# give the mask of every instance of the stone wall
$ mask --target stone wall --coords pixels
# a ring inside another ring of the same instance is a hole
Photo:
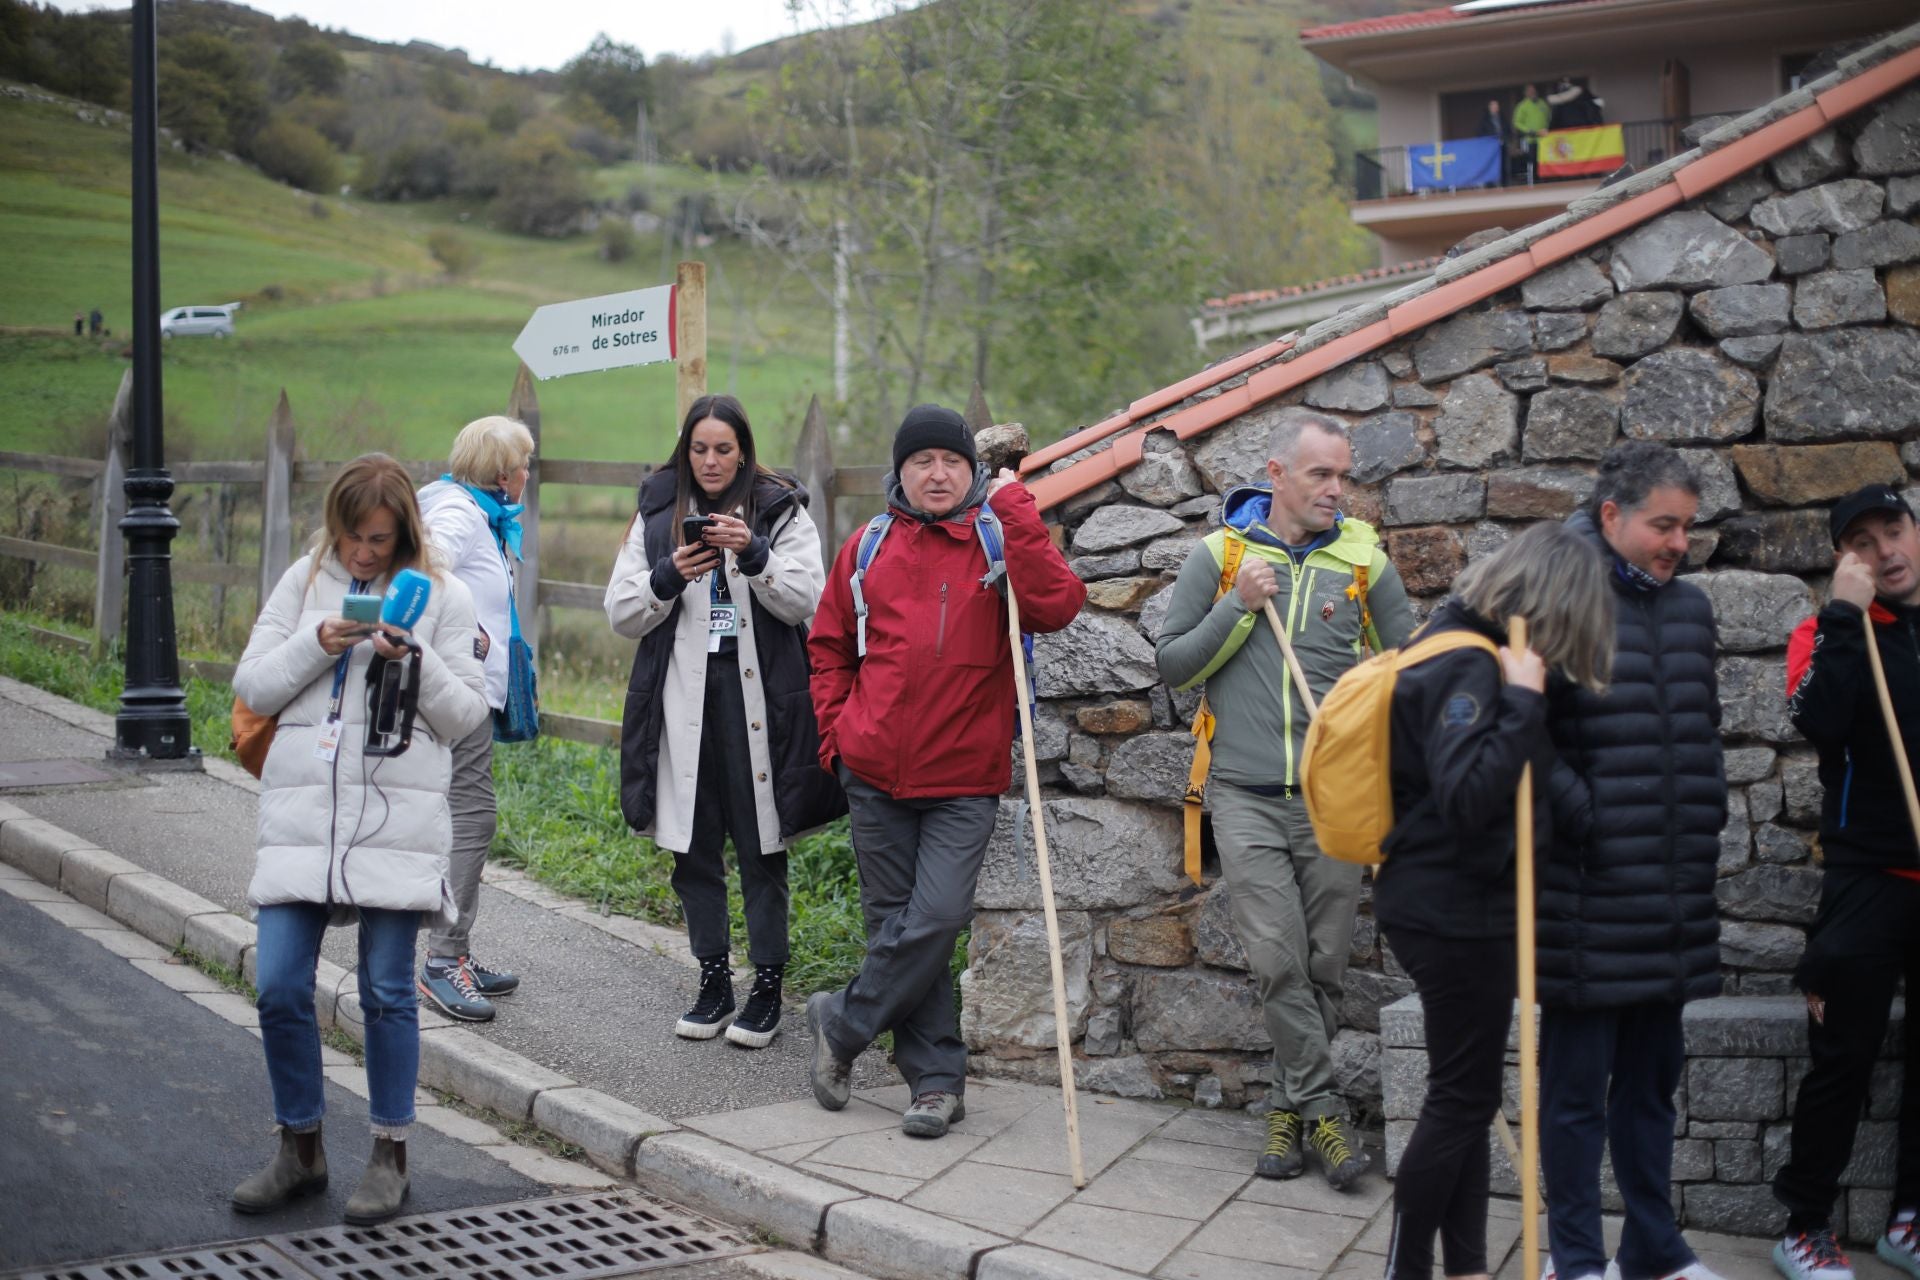
[[[1770,1182],[1788,1157],[1792,1101],[1808,1068],[1805,1005],[1798,997],[1724,997],[1688,1005],[1682,1021],[1688,1062],[1678,1093],[1672,1193],[1674,1206],[1690,1227],[1757,1235],[1775,1234],[1784,1228],[1785,1211],[1772,1196]],[[1835,1205],[1835,1230],[1842,1238],[1869,1244],[1883,1228],[1894,1183],[1897,1117],[1901,1093],[1904,1015],[1897,1003],[1874,1073],[1869,1110],[1857,1131],[1853,1155],[1841,1178],[1843,1193]],[[1396,1169],[1425,1095],[1427,1063],[1424,1022],[1417,997],[1384,1008],[1381,1013],[1388,1173]],[[1490,1134],[1494,1192],[1517,1196],[1518,1182],[1500,1142]],[[1517,1025],[1510,1034],[1506,1092],[1507,1118],[1517,1124],[1518,1062]],[[1617,1213],[1623,1208],[1609,1165],[1602,1164],[1603,1209]]]
[[[1719,864],[1726,991],[1750,997],[1786,994],[1816,902],[1819,874],[1810,845],[1821,798],[1811,753],[1788,724],[1783,698],[1785,638],[1824,594],[1831,559],[1824,504],[1869,480],[1908,485],[1920,457],[1920,201],[1920,90],[1908,89],[1692,202],[1183,443],[1165,431],[1149,436],[1141,464],[1054,510],[1090,604],[1067,631],[1038,639],[1038,734],[1078,1066],[1087,1087],[1135,1096],[1179,1095],[1208,1106],[1258,1106],[1267,1091],[1267,1041],[1214,860],[1201,891],[1181,877],[1181,811],[1195,698],[1159,683],[1151,650],[1178,566],[1219,517],[1221,492],[1261,474],[1274,411],[1300,402],[1351,423],[1356,463],[1347,511],[1377,524],[1422,613],[1436,604],[1460,569],[1534,520],[1564,518],[1590,491],[1595,461],[1617,440],[1662,439],[1686,451],[1705,490],[1690,567],[1717,607],[1731,809]],[[1055,1069],[1046,957],[1022,791],[1008,796],[980,881],[963,1027],[977,1071],[1048,1079]],[[1363,1117],[1380,1114],[1380,1009],[1413,990],[1361,908],[1335,1056],[1341,1084]],[[1544,228],[1461,250],[1436,283],[1520,249]],[[1385,317],[1379,306],[1316,325],[1283,360]],[[1574,217],[1631,196],[1656,170],[1577,203]]]

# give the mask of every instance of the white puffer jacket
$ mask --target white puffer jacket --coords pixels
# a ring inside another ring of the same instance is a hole
[[[475,618],[469,591],[449,573],[436,576],[426,612],[411,633],[424,649],[417,724],[408,752],[394,758],[366,758],[367,671],[374,656],[370,642],[354,645],[343,693],[340,746],[332,765],[315,755],[322,725],[326,722],[336,661],[320,647],[316,629],[324,618],[339,616],[350,579],[337,559],[328,552],[309,586],[312,556],[303,557],[284,574],[257,621],[233,681],[236,694],[258,713],[280,717],[263,772],[255,872],[247,894],[251,907],[299,901],[334,904],[334,923],[344,923],[354,905],[429,913],[433,923],[451,924],[456,914],[446,883],[451,835],[448,802],[451,743],[471,732],[489,715],[482,668],[474,656]],[[382,577],[367,592],[383,595],[388,581]]]

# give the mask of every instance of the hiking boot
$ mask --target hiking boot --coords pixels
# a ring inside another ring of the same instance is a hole
[[[493,1005],[478,989],[464,958],[428,957],[416,986],[422,998],[453,1019],[466,1022],[483,1022],[492,1020],[496,1014]]]
[[[1320,1160],[1328,1184],[1336,1190],[1344,1190],[1353,1185],[1371,1166],[1370,1157],[1354,1148],[1346,1120],[1335,1116],[1323,1116],[1311,1123],[1308,1131],[1307,1144]]]
[[[510,994],[516,991],[520,983],[520,977],[512,972],[491,970],[470,956],[464,957],[464,964],[473,981],[475,987],[482,996],[493,998]]]
[[[1890,1265],[1920,1280],[1920,1233],[1914,1210],[1907,1209],[1901,1211],[1889,1225],[1888,1229],[1876,1243],[1876,1255]]]
[[[1854,1273],[1847,1255],[1840,1246],[1830,1226],[1821,1227],[1787,1235],[1777,1243],[1772,1251],[1772,1258],[1777,1270],[1788,1280],[1854,1280]]]
[[[344,1219],[350,1225],[362,1226],[376,1224],[397,1215],[408,1193],[409,1180],[406,1170],[405,1144],[386,1137],[376,1137],[368,1165],[358,1186],[346,1205]]]
[[[1267,1113],[1268,1138],[1266,1148],[1256,1161],[1256,1174],[1264,1178],[1285,1180],[1296,1177],[1304,1172],[1304,1153],[1300,1143],[1302,1117],[1295,1111],[1275,1109]]]
[[[964,1100],[960,1094],[941,1091],[930,1091],[916,1095],[903,1116],[901,1130],[911,1136],[937,1138],[945,1135],[951,1125],[965,1119]]]
[[[676,1024],[675,1033],[682,1038],[705,1040],[719,1035],[726,1027],[736,1009],[729,962],[726,956],[700,958],[701,981],[695,1004]]]
[[[757,965],[754,984],[743,1010],[726,1030],[726,1039],[747,1049],[765,1048],[775,1036],[781,1018],[784,965]]]
[[[830,996],[827,992],[818,992],[809,997],[806,1006],[806,1021],[813,1038],[809,1075],[816,1101],[825,1109],[835,1111],[844,1109],[850,1097],[850,1063],[839,1058],[826,1037],[822,1026]]]
[[[232,1208],[242,1213],[257,1214],[278,1209],[298,1197],[325,1191],[328,1184],[328,1169],[318,1130],[304,1135],[281,1128],[279,1149],[265,1168],[245,1180],[230,1194]],[[311,1162],[303,1162],[298,1154],[301,1138],[311,1139]]]

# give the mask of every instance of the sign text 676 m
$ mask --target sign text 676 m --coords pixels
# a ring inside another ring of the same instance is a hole
[[[535,376],[542,379],[676,359],[676,287],[662,286],[547,305],[537,309],[514,342],[513,349]]]

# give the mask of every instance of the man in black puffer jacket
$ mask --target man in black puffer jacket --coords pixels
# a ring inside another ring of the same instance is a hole
[[[1720,993],[1715,877],[1727,801],[1715,666],[1716,636],[1710,601],[1699,588],[1677,579],[1699,503],[1699,486],[1683,457],[1663,445],[1638,441],[1617,447],[1604,458],[1592,501],[1568,521],[1606,558],[1615,593],[1617,646],[1611,686],[1600,695],[1559,682],[1550,692],[1550,727],[1559,759],[1550,782],[1557,839],[1539,874],[1537,941],[1543,1162],[1549,1211],[1550,1274],[1565,1280],[1595,1280],[1606,1272],[1599,1185],[1601,1150],[1608,1143],[1626,1214],[1617,1260],[1622,1280],[1708,1276],[1681,1235],[1669,1202],[1676,1091],[1684,1064],[1681,1013],[1684,1002]]]

